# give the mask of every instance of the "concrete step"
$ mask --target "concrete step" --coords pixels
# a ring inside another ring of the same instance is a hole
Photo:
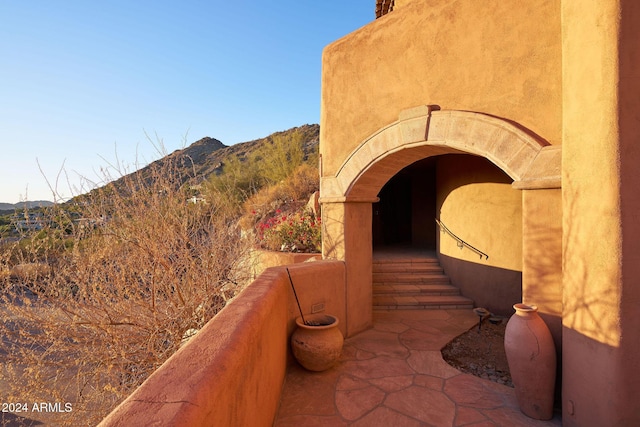
[[[439,264],[438,258],[434,256],[429,257],[414,257],[392,258],[386,258],[374,257],[373,262],[374,265],[399,264]]]
[[[446,284],[450,282],[449,277],[441,273],[374,273],[372,279],[374,284],[414,284],[418,283],[429,284]]]
[[[460,295],[460,290],[451,284],[449,277],[445,274],[436,257],[406,257],[390,256],[386,258],[375,258],[373,265],[373,310],[406,309],[472,309],[474,305],[472,300]]]
[[[373,273],[398,273],[396,272],[405,273],[442,273],[443,271],[442,267],[437,263],[384,263],[380,264],[373,264]]]
[[[373,295],[373,306],[374,310],[409,309],[473,309],[473,300],[462,296],[444,295],[407,296],[381,296]]]
[[[397,263],[420,262],[438,262],[438,258],[435,254],[427,255],[412,255],[412,254],[397,256],[387,256],[378,254],[374,252],[373,261],[375,263]]]
[[[373,296],[413,296],[436,295],[460,295],[460,290],[456,287],[449,284],[387,284],[381,285],[373,284]]]

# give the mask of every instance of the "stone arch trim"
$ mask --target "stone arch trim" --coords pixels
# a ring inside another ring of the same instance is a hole
[[[375,201],[380,188],[396,173],[413,162],[429,156],[451,153],[466,153],[486,157],[514,180],[513,187],[519,189],[559,188],[561,172],[561,147],[550,145],[526,130],[506,120],[481,113],[451,110],[439,110],[428,105],[403,111],[397,121],[381,129],[363,141],[347,158],[335,176],[321,177],[321,201],[328,202],[366,202]]]

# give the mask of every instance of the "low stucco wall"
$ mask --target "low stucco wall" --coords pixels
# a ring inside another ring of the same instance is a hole
[[[347,328],[349,314],[346,309],[346,270],[344,261],[324,260],[279,267],[266,270],[279,272],[280,280],[286,281],[287,296],[288,336],[292,333],[296,326],[295,319],[301,315],[292,290],[286,270],[288,269],[293,283],[304,315],[320,312],[331,314],[337,317],[340,321],[339,328],[345,337],[349,336]]]
[[[261,249],[256,249],[252,251],[251,258],[252,256],[251,264],[253,271],[253,277],[256,277],[268,268],[273,267],[301,263],[313,260],[318,260],[322,259],[322,255],[319,253],[298,253],[286,252],[272,251]]]
[[[288,268],[300,299],[307,303],[303,307],[305,314],[311,311],[311,305],[322,302],[326,312],[344,318],[344,263],[337,261],[319,261],[295,266],[271,268],[265,271],[187,343],[146,380],[140,387],[101,422],[100,426],[156,425],[169,426],[271,426],[276,413],[289,357],[289,338],[294,328],[298,311],[289,282]]]

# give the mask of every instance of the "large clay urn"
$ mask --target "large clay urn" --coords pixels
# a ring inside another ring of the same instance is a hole
[[[322,314],[304,316],[306,323],[300,318],[296,319],[297,328],[292,335],[291,340],[292,351],[297,361],[305,368],[312,371],[323,371],[332,367],[338,360],[341,354],[344,340],[342,333],[337,327],[339,323],[335,316]]]
[[[551,419],[553,415],[554,391],[556,375],[556,357],[555,346],[550,332],[545,323],[539,315],[537,306],[519,303],[513,306],[516,311],[508,322],[505,332],[505,350],[510,371],[515,389],[517,400],[521,410],[524,414],[534,419],[545,420]]]

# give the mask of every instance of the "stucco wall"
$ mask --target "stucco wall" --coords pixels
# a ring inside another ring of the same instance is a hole
[[[346,319],[346,336],[351,336],[370,327],[372,323],[372,210],[371,203],[325,203],[322,210],[323,236],[323,257],[328,258],[345,260],[345,290],[344,295],[347,314]]]
[[[251,253],[251,259],[250,264],[252,271],[252,278],[256,278],[260,274],[268,268],[273,267],[308,262],[321,259],[322,255],[318,253],[297,253],[273,251],[258,249],[254,249]]]
[[[446,2],[438,0],[408,1],[392,12],[326,47],[323,56],[320,151],[323,157],[323,175],[334,175],[347,156],[359,143],[386,124],[394,122],[402,110],[419,105],[436,104],[445,109],[479,111],[512,120],[534,132],[553,144],[560,143],[562,121],[561,82],[560,2],[544,0],[521,1],[516,8],[511,2],[465,0]]]
[[[549,327],[553,336],[558,355],[561,355],[562,339],[562,312],[563,308],[562,283],[562,202],[560,189],[548,189],[544,190],[523,190],[523,197],[523,303],[538,305],[539,313]]]
[[[403,6],[413,0],[395,0],[394,3],[394,10],[396,10],[400,7],[404,7]]]
[[[563,424],[569,426],[623,426],[640,425],[640,366],[637,361],[640,350],[640,318],[637,307],[640,300],[640,252],[637,247],[640,236],[640,199],[638,166],[640,162],[640,81],[638,74],[640,59],[640,2],[629,1],[564,0],[562,5],[564,85],[563,184],[563,287],[564,297],[563,336]]]
[[[484,307],[497,314],[509,315],[513,313],[512,305],[521,301],[522,281],[522,192],[512,188],[510,178],[486,159],[467,155],[446,155],[438,158],[436,179],[437,195],[436,209],[439,219],[457,236],[488,255],[486,259],[466,248],[460,249],[455,240],[448,235],[439,233],[438,242],[439,256],[444,269],[454,285],[458,286],[464,295],[474,300],[476,306]]]
[[[138,389],[101,422],[101,426],[160,425],[212,425],[239,426],[243,425],[270,426],[275,415],[286,368],[287,352],[287,305],[282,303],[288,299],[285,279],[274,272],[266,272],[254,282],[146,380]]]

